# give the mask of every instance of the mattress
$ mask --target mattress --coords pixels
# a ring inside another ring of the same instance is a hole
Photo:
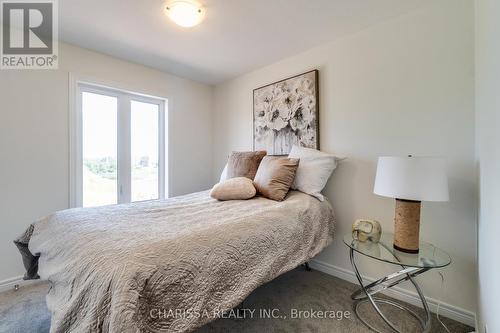
[[[248,200],[218,201],[210,198],[207,190],[169,199],[100,207],[70,209],[58,212],[32,224],[16,243],[26,245],[34,256],[30,258],[23,254],[28,277],[36,278],[38,261],[38,275],[51,283],[46,302],[52,315],[50,332],[189,332],[214,319],[241,303],[254,289],[314,257],[332,241],[334,226],[333,209],[327,201],[322,202],[304,193],[291,190],[284,201],[278,202],[259,197]]]

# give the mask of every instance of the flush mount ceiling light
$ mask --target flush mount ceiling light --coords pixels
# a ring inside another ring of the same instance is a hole
[[[205,11],[203,7],[199,4],[193,1],[185,0],[174,0],[172,1],[167,1],[165,8],[166,15],[173,21],[180,26],[185,27],[192,27],[200,23],[204,17]]]

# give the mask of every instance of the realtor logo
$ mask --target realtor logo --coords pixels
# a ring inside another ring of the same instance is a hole
[[[33,0],[29,1],[9,0],[0,0],[2,25],[1,42],[1,56],[0,69],[57,69],[58,65],[57,30],[57,0]]]

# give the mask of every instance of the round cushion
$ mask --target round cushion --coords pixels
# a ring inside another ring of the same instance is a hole
[[[251,179],[244,177],[235,177],[224,181],[217,184],[213,187],[210,193],[210,196],[218,200],[241,200],[253,198],[256,194],[256,190]]]

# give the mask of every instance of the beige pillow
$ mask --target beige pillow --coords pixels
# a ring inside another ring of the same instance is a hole
[[[244,177],[235,177],[237,178],[232,178],[217,184],[213,187],[210,193],[210,196],[218,200],[243,200],[253,198],[256,194],[256,190],[251,179]]]
[[[278,201],[283,201],[294,180],[299,163],[299,159],[290,158],[275,156],[267,156],[262,159],[254,180],[254,184],[258,192],[270,199]]]
[[[227,179],[238,177],[246,177],[253,180],[262,159],[267,154],[266,151],[257,151],[255,152],[232,152],[228,159],[227,174]]]

